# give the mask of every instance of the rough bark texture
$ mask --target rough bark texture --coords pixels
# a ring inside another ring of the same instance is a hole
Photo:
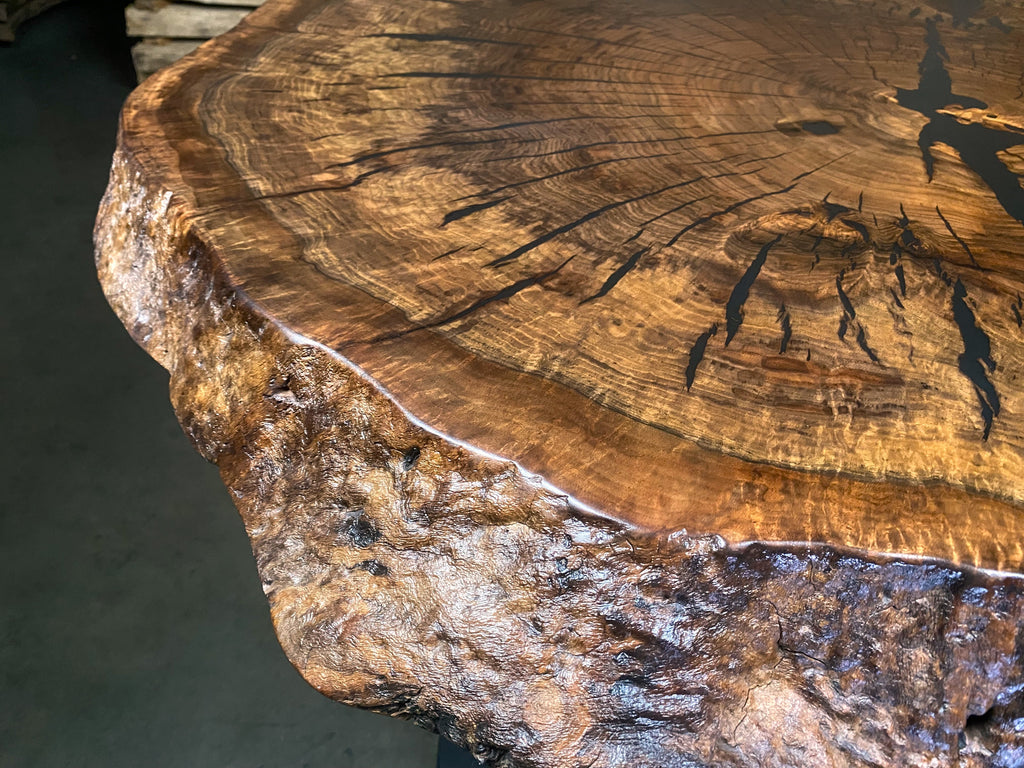
[[[327,696],[433,725],[492,764],[514,766],[1017,766],[1024,763],[1024,619],[1018,365],[1020,219],[1015,196],[967,144],[931,145],[926,128],[950,120],[1003,144],[1020,135],[1004,110],[964,115],[976,102],[940,90],[954,47],[976,38],[1005,55],[1015,19],[970,20],[975,6],[938,19],[933,9],[814,3],[774,24],[655,1],[629,15],[601,5],[430,6],[436,13],[272,1],[236,31],[154,78],[130,101],[96,231],[98,269],[110,302],[138,342],[170,371],[172,402],[192,443],[219,467],[246,524],[282,646],[301,673]],[[774,135],[848,142],[792,148],[785,165],[750,172],[746,145],[707,145],[690,135],[684,154],[610,177],[572,169],[620,161],[616,155],[579,157],[583,144],[657,144],[655,117],[627,137],[609,128],[620,107],[663,110],[672,89],[628,103],[618,86],[591,87],[633,55],[651,84],[658,64],[675,89],[721,91],[700,122],[726,121],[751,103]],[[817,100],[850,98],[866,70],[860,105],[878,103],[876,114],[768,110],[757,87],[725,89],[723,82],[770,76],[752,63],[781,28],[794,31],[768,68],[783,85],[762,87],[796,99],[817,72]],[[628,339],[609,352],[651,372],[674,355],[665,379],[585,377],[568,349],[587,349],[572,329],[591,310]],[[433,145],[480,147],[493,139],[541,157],[574,152],[568,168],[492,163],[488,155],[415,156]],[[866,19],[863,54],[821,55],[808,31],[826,4],[839,24]],[[554,113],[530,111],[566,75],[599,124],[548,133]],[[523,171],[561,180],[544,194],[450,207],[459,192],[526,184]],[[322,100],[340,105],[332,160],[310,180]],[[636,202],[700,166],[708,187],[647,209]],[[519,49],[556,34],[545,55],[482,61],[477,47]],[[867,146],[865,157],[805,189],[802,180]],[[470,103],[455,130],[424,101]],[[431,269],[476,237],[479,262]],[[982,81],[978,65],[973,92],[1016,93],[1016,80]],[[546,248],[525,272],[486,271]],[[683,294],[708,298],[702,315],[676,301]],[[399,86],[387,104],[366,102],[388,82]],[[900,127],[893,116],[920,108],[921,120]],[[529,224],[547,194],[551,218]],[[848,73],[840,92],[825,61]],[[612,40],[632,53],[601,58]],[[500,69],[504,85],[473,86]],[[622,244],[624,259],[594,272]],[[664,232],[652,224],[687,211]],[[814,68],[790,49],[801,40]],[[931,186],[921,164],[936,155]],[[715,172],[745,179],[722,186]],[[643,501],[615,507],[634,490]]]

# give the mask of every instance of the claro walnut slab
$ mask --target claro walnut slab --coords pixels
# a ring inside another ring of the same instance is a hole
[[[137,341],[170,372],[172,403],[198,451],[218,465],[244,520],[283,649],[309,682],[329,697],[433,726],[492,765],[555,768],[738,766],[1024,766],[1024,7],[1011,3],[691,0],[271,0],[234,30],[149,80],[129,98],[95,235],[100,276],[110,302]]]

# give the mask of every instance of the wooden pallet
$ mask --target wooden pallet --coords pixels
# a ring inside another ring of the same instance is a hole
[[[139,83],[161,68],[170,64],[191,52],[203,42],[232,28],[254,8],[262,4],[263,0],[196,0],[192,2],[176,2],[169,0],[137,0],[125,10],[127,36],[141,38],[132,48],[132,55]]]

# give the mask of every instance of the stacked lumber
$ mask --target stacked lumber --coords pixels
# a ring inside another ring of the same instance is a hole
[[[0,0],[0,42],[13,42],[16,27],[27,19],[40,13],[61,0]]]
[[[125,9],[127,36],[142,38],[132,47],[132,56],[139,82],[157,70],[174,62],[192,51],[203,42],[232,28],[254,8],[262,4],[263,0],[196,0],[192,2],[176,2],[172,0],[137,0]]]

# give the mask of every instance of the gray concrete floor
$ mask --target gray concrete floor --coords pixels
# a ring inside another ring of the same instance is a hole
[[[214,469],[194,454],[170,411],[166,374],[133,344],[103,300],[92,265],[91,228],[108,170],[119,106],[133,84],[119,1],[63,3],[21,27],[18,42],[0,49],[0,464],[0,767],[149,767],[426,768],[435,764],[437,737],[406,723],[342,706],[319,695],[292,669],[276,643],[244,531]],[[445,748],[445,765],[461,764],[466,755]]]

